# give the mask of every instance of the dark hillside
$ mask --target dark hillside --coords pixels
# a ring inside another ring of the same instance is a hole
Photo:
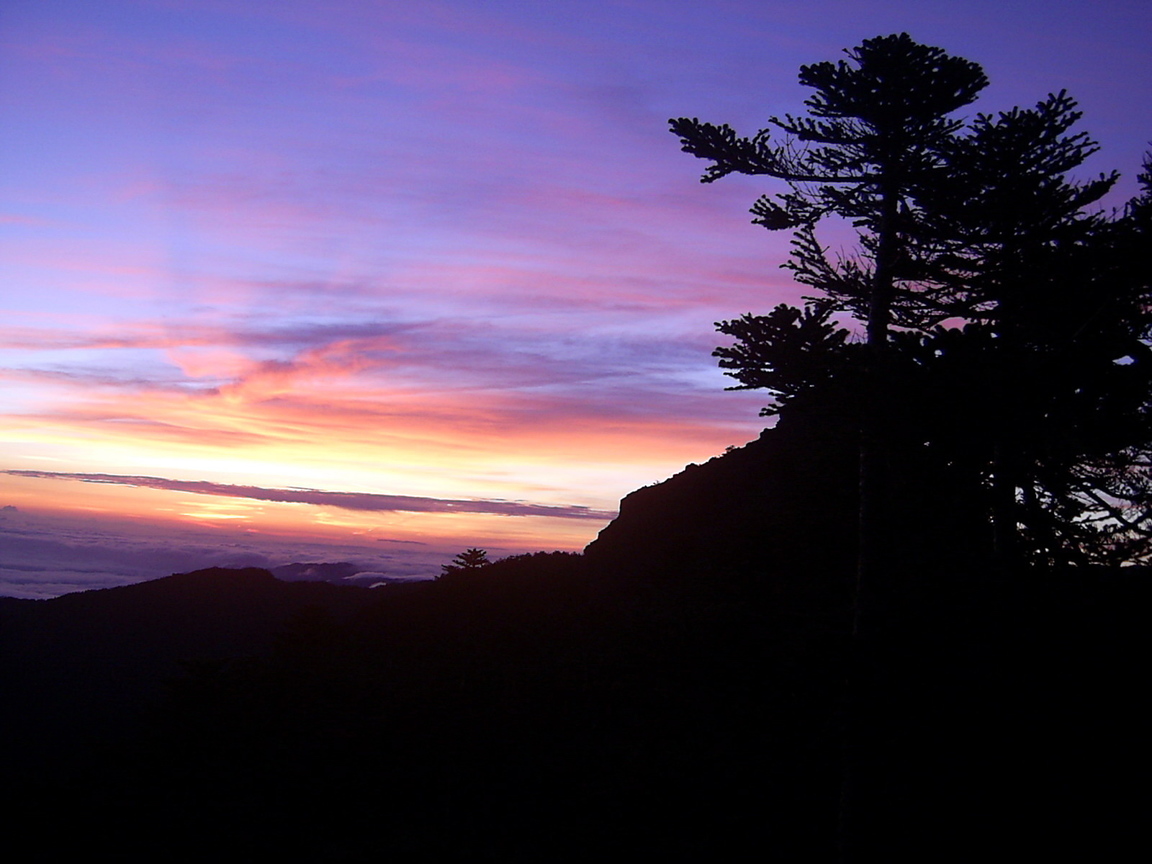
[[[624,579],[674,590],[700,590],[719,595],[728,592],[743,597],[764,593],[784,602],[823,593],[841,603],[855,562],[856,483],[856,439],[836,423],[815,418],[807,423],[795,420],[764,431],[759,439],[700,465],[691,465],[665,482],[632,492],[622,500],[619,515],[586,549],[587,561]]]
[[[278,581],[263,571],[201,571],[125,588],[42,601],[0,603],[0,641],[4,695],[4,811],[50,855],[116,852],[122,860],[148,860],[175,841],[192,857],[318,861],[588,860],[615,853],[668,860],[766,858],[807,862],[836,861],[851,545],[852,446],[830,431],[794,425],[628,497],[620,516],[582,556],[554,553],[511,558],[427,583],[370,590]],[[1127,784],[1140,777],[1136,752],[1147,574],[1137,569],[1026,573],[988,589],[987,573],[972,574],[979,591],[956,590],[958,563],[939,566],[952,587],[919,591],[895,616],[877,652],[872,701],[874,772],[866,779],[867,848],[874,861],[974,860],[989,848],[1110,860],[1141,820]]]
[[[141,709],[159,696],[163,682],[180,674],[186,661],[217,661],[270,651],[275,636],[301,610],[318,606],[343,619],[372,598],[368,589],[342,588],[322,583],[282,583],[262,569],[231,570],[215,568],[113,589],[75,593],[47,601],[7,600],[0,607],[0,680],[4,696],[0,711],[0,750],[4,765],[52,754],[71,759],[70,747],[90,738],[101,738],[133,728]]]

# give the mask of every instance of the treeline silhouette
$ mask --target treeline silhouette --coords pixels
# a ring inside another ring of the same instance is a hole
[[[0,598],[0,781],[9,838],[54,861],[63,855],[324,861],[550,861],[642,856],[645,860],[972,861],[988,856],[1120,860],[1141,834],[1140,759],[1144,614],[1148,598],[1148,189],[1120,213],[1090,213],[1114,179],[1077,183],[1066,176],[1091,150],[1067,96],[966,124],[950,117],[987,83],[977,65],[896,35],[865,41],[841,63],[802,67],[811,117],[771,120],[782,141],[688,119],[672,123],[688,151],[713,161],[706,180],[739,170],[792,184],[755,204],[757,222],[797,232],[792,270],[820,294],[803,309],[788,307],[719,324],[737,343],[716,353],[743,386],[767,388],[777,422],[757,440],[626,497],[618,517],[583,554],[541,553],[489,562],[482,548],[466,549],[435,580],[374,589],[279,581],[263,570],[212,570],[39,602]],[[860,230],[859,255],[829,260],[815,233],[824,217],[847,219]],[[833,315],[856,316],[868,337],[857,343]]]

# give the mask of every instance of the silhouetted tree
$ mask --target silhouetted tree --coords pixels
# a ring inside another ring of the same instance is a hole
[[[766,316],[743,315],[739,319],[716,323],[718,331],[737,340],[732,347],[719,347],[713,353],[726,373],[741,383],[727,389],[768,389],[775,401],[761,409],[761,416],[777,415],[787,406],[804,403],[812,398],[828,402],[830,387],[850,374],[853,345],[848,343],[849,331],[830,320],[833,308],[829,302],[809,302],[803,310],[782,303]]]
[[[731,173],[764,175],[787,182],[789,192],[763,196],[753,204],[754,222],[772,230],[795,228],[795,253],[788,265],[800,282],[814,286],[866,322],[869,345],[885,344],[891,324],[922,324],[925,313],[917,295],[923,255],[914,240],[920,208],[917,194],[942,165],[963,122],[948,117],[952,112],[972,102],[988,82],[978,64],[948,55],[941,49],[917,44],[906,34],[873,38],[845,52],[851,60],[800,67],[799,82],[817,91],[805,101],[811,117],[775,117],[751,139],[738,138],[733,128],[682,118],[669,121],[686,152],[712,161],[701,182],[712,182]],[[848,219],[860,232],[861,256],[830,261],[816,236],[816,225],[828,215]],[[782,143],[772,142],[773,128],[785,134]]]
[[[988,82],[979,65],[899,34],[870,39],[845,52],[850,60],[801,66],[799,83],[816,91],[805,101],[810,117],[775,117],[751,139],[738,137],[733,129],[682,117],[669,122],[686,152],[713,162],[701,179],[708,183],[734,172],[772,177],[788,184],[787,193],[763,196],[753,204],[754,222],[771,230],[794,229],[793,256],[786,265],[800,282],[817,288],[837,308],[849,310],[866,324],[867,336],[861,380],[858,570],[855,631],[890,592],[880,583],[891,569],[893,518],[886,510],[892,493],[885,431],[893,427],[898,406],[887,383],[891,325],[925,326],[937,318],[932,306],[924,306],[920,282],[931,251],[918,244],[920,205],[917,194],[944,164],[963,121],[949,118],[950,113],[972,102]],[[859,255],[832,260],[817,238],[817,224],[829,216],[849,221],[858,229]],[[774,130],[783,133],[783,141],[773,142]]]
[[[1071,131],[1081,115],[1063,91],[1030,108],[976,117],[967,135],[953,139],[946,172],[921,191],[920,242],[936,250],[931,269],[934,301],[944,315],[970,322],[963,328],[941,328],[896,340],[923,370],[919,405],[933,404],[922,436],[950,461],[964,461],[988,493],[992,537],[1001,570],[1011,570],[1020,559],[1045,563],[1140,562],[1152,555],[1152,510],[1149,506],[1147,456],[1152,433],[1148,407],[1152,386],[1150,293],[1146,256],[1135,250],[1147,247],[1147,191],[1118,215],[1090,209],[1115,184],[1116,172],[1079,184],[1067,175],[1097,149],[1085,133]]]
[[[924,188],[923,240],[939,249],[935,262],[936,300],[943,313],[973,322],[965,334],[982,346],[974,372],[981,377],[983,428],[968,440],[983,449],[984,474],[992,494],[992,520],[1000,563],[1010,565],[1020,555],[1045,562],[1141,560],[1150,548],[1135,541],[1148,527],[1148,514],[1120,504],[1137,473],[1125,469],[1126,483],[1099,482],[1116,476],[1115,460],[1152,440],[1146,408],[1152,380],[1146,344],[1149,334],[1148,283],[1129,252],[1141,231],[1138,202],[1119,217],[1090,210],[1119,178],[1115,172],[1081,184],[1067,176],[1098,148],[1086,133],[1071,131],[1081,116],[1074,101],[1061,91],[1031,108],[975,117],[967,136],[953,140],[946,176]]]
[[[486,550],[478,548],[470,548],[456,556],[450,564],[441,565],[442,572],[440,577],[466,572],[471,572],[481,569],[489,564]]]
[[[755,201],[753,222],[771,230],[793,229],[793,255],[784,266],[821,294],[805,311],[787,307],[717,325],[738,342],[715,353],[742,386],[769,388],[776,401],[769,414],[847,401],[860,426],[859,541],[853,652],[846,697],[845,771],[840,825],[846,861],[869,855],[861,840],[871,829],[868,808],[883,797],[892,713],[899,702],[892,670],[905,649],[886,642],[899,628],[890,614],[902,575],[922,577],[911,549],[916,533],[892,504],[910,488],[944,479],[987,507],[985,524],[970,539],[1010,569],[1022,537],[1032,558],[1043,562],[1144,561],[1152,550],[1152,367],[1148,248],[1149,179],[1146,165],[1144,194],[1117,219],[1087,211],[1114,185],[1116,174],[1077,184],[1066,176],[1096,149],[1086,134],[1070,132],[1080,115],[1064,92],[1034,107],[965,122],[949,117],[988,84],[979,66],[900,35],[873,38],[846,52],[849,60],[801,67],[800,84],[813,88],[806,117],[776,118],[749,140],[729,128],[684,118],[669,121],[686,152],[711,161],[703,183],[734,173],[769,176],[787,184],[787,191]],[[817,237],[817,224],[833,216],[857,229],[858,250],[832,258]],[[858,352],[830,320],[840,310],[865,324],[867,340]],[[957,536],[971,524],[960,511]]]
[[[988,542],[1006,571],[1021,557],[1042,561],[1146,560],[1152,521],[1147,504],[1150,370],[1148,268],[1137,249],[1148,244],[1148,191],[1119,218],[1090,210],[1115,183],[1115,172],[1081,184],[1067,176],[1097,149],[1086,133],[1072,131],[1081,114],[1066,93],[1051,95],[1031,109],[979,116],[966,125],[946,114],[971,101],[986,82],[978,66],[899,36],[874,38],[847,52],[851,61],[801,67],[800,83],[816,88],[808,118],[776,118],[752,139],[739,139],[730,128],[684,119],[671,121],[686,151],[713,161],[704,182],[738,171],[786,180],[790,191],[756,201],[753,221],[770,229],[795,228],[790,270],[824,295],[805,311],[789,307],[716,325],[738,343],[715,353],[742,387],[767,387],[776,398],[767,415],[821,401],[858,412],[861,429],[861,580],[867,580],[894,536],[881,502],[893,496],[888,473],[901,447],[928,445],[939,463],[967,471],[972,494],[984,498],[989,520]],[[815,227],[827,215],[849,219],[859,232],[858,254],[830,260]],[[849,312],[867,325],[867,351],[845,342],[829,318],[837,310]],[[770,139],[773,129],[787,136],[778,144]]]

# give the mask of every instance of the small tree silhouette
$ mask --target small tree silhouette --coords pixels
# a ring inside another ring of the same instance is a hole
[[[469,548],[456,556],[450,564],[441,565],[442,572],[439,578],[463,572],[473,572],[482,568],[491,563],[488,559],[486,550],[478,548]]]

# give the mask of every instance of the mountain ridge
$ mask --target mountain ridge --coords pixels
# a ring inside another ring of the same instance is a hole
[[[196,855],[224,848],[297,860],[505,860],[553,859],[586,860],[609,849],[675,860],[767,850],[787,860],[834,861],[853,560],[854,439],[833,424],[814,421],[778,425],[751,443],[626,496],[618,518],[580,555],[550,552],[514,557],[432,581],[377,588],[278,580],[267,570],[206,570],[49,600],[0,602],[0,802],[20,831],[70,855],[117,848],[123,860],[154,860],[155,849],[178,836]],[[994,588],[966,560],[912,559],[919,582],[875,657],[884,670],[871,697],[885,724],[877,733],[877,757],[885,767],[870,788],[868,846],[883,860],[960,860],[988,848],[1118,853],[1141,823],[1123,779],[1136,780],[1141,642],[1148,581],[1144,571],[1035,572]],[[41,800],[69,808],[74,832],[62,836]],[[919,513],[922,525],[951,511]]]

